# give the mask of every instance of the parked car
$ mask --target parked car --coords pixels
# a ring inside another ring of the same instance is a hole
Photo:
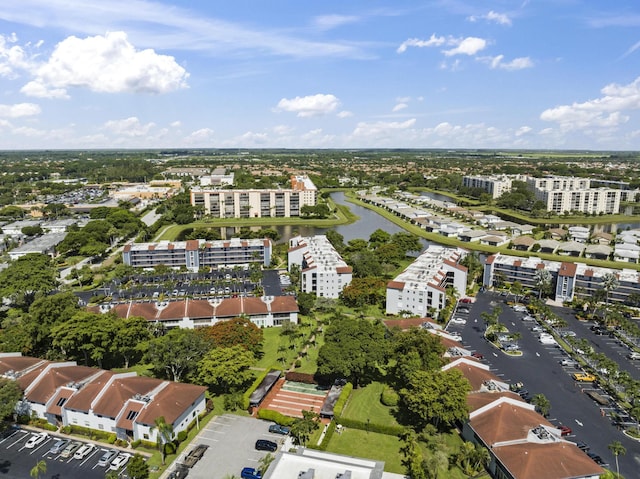
[[[465,323],[466,325],[466,320],[463,318],[459,318],[460,317],[456,318],[452,318],[450,321],[451,323],[464,325]]]
[[[608,463],[605,462],[602,458],[602,457],[592,452],[586,452],[587,455],[595,462],[599,465],[605,467],[603,466],[608,466]]]
[[[119,470],[125,466],[129,460],[131,456],[130,454],[126,453],[120,453],[111,463],[109,467],[110,470]]]
[[[46,432],[42,432],[40,433],[36,433],[31,436],[27,441],[25,444],[26,449],[27,448],[34,448],[39,445],[46,441],[49,436]]]
[[[69,441],[65,439],[58,439],[60,440],[56,440],[52,447],[51,447],[47,453],[48,454],[60,454],[68,443]]]
[[[242,469],[240,478],[245,479],[260,479],[263,477],[262,476],[259,470],[250,467],[246,467]]]
[[[570,359],[565,359],[567,358],[560,360],[560,364],[563,366],[574,367],[578,367],[579,364],[575,361]]]
[[[199,444],[192,450],[190,452],[184,460],[183,464],[189,468],[193,467],[197,462],[204,454],[208,447],[208,445]]]
[[[267,451],[274,452],[276,451],[278,447],[276,442],[261,439],[256,441],[255,445],[255,449],[258,450],[263,450]]]
[[[111,449],[111,450],[106,451],[101,457],[98,462],[97,465],[101,467],[105,467],[109,465],[114,458],[118,455],[119,451],[115,449]]]
[[[459,333],[455,332],[447,332],[452,338],[454,340],[460,342],[462,341],[462,337]]]
[[[572,375],[573,379],[579,382],[591,382],[596,381],[597,378],[593,375],[588,373],[573,373]]]
[[[484,359],[484,355],[478,352],[475,352],[470,355],[475,358],[480,360]]]
[[[79,441],[73,441],[66,446],[61,453],[61,458],[68,458],[72,456],[75,452],[75,451],[81,447],[83,443]]]
[[[90,443],[86,443],[77,450],[74,454],[74,459],[83,459],[91,453],[96,447],[95,445]]]
[[[289,434],[291,428],[277,424],[274,424],[269,426],[269,432],[272,433],[285,435]]]
[[[638,352],[633,351],[629,353],[628,358],[628,359],[635,360],[640,360],[640,353]]]
[[[467,303],[472,303],[472,299],[470,298],[462,298],[458,301],[461,303],[464,303],[469,304]]]
[[[185,466],[181,464],[178,463],[175,468],[170,474],[167,479],[185,479],[188,475],[189,469]]]
[[[581,450],[586,453],[587,452],[591,449],[590,448],[586,443],[582,441],[578,441],[576,444],[577,447]]]

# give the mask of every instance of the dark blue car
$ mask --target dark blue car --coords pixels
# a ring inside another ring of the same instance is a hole
[[[289,434],[291,428],[277,424],[272,424],[274,425],[269,426],[269,432],[272,433],[285,435]]]
[[[244,479],[261,479],[262,477],[261,472],[256,469],[250,467],[246,467],[242,469],[241,474],[241,478]]]

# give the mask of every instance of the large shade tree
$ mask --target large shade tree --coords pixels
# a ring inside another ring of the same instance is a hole
[[[385,339],[385,327],[380,323],[375,323],[362,319],[336,319],[328,326],[325,333],[325,343],[320,349],[318,357],[318,374],[328,379],[345,378],[350,380],[355,387],[361,384],[370,382],[377,372],[377,367],[386,363],[388,355],[388,345]]]

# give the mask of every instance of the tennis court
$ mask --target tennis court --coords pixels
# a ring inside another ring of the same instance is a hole
[[[328,391],[326,390],[319,390],[316,385],[296,382],[280,379],[269,393],[259,408],[274,410],[291,417],[302,417],[303,410],[319,413]]]

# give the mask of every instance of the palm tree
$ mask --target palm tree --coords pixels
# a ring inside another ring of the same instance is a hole
[[[613,441],[612,443],[608,445],[609,450],[610,450],[615,457],[616,465],[616,472],[619,477],[619,471],[618,456],[621,455],[625,455],[626,453],[626,448],[618,441]]]
[[[166,453],[166,444],[170,442],[173,438],[173,425],[166,423],[164,416],[160,416],[154,421],[157,428],[157,444],[159,449],[161,453],[162,460],[162,464],[165,465]]]
[[[552,280],[551,274],[548,270],[544,269],[538,269],[534,275],[534,283],[538,291],[538,299],[540,299],[544,290],[545,293],[551,285],[551,278]]]
[[[606,304],[609,305],[609,293],[619,287],[620,283],[616,274],[610,272],[603,275],[601,283],[602,283],[602,287],[606,293]]]
[[[40,475],[42,474],[46,474],[47,468],[47,464],[45,460],[40,460],[30,471],[30,476],[35,479],[39,479]]]
[[[260,471],[262,475],[264,475],[272,462],[274,461],[275,457],[272,453],[267,453],[266,455],[261,458],[258,462],[259,462],[259,471]]]

